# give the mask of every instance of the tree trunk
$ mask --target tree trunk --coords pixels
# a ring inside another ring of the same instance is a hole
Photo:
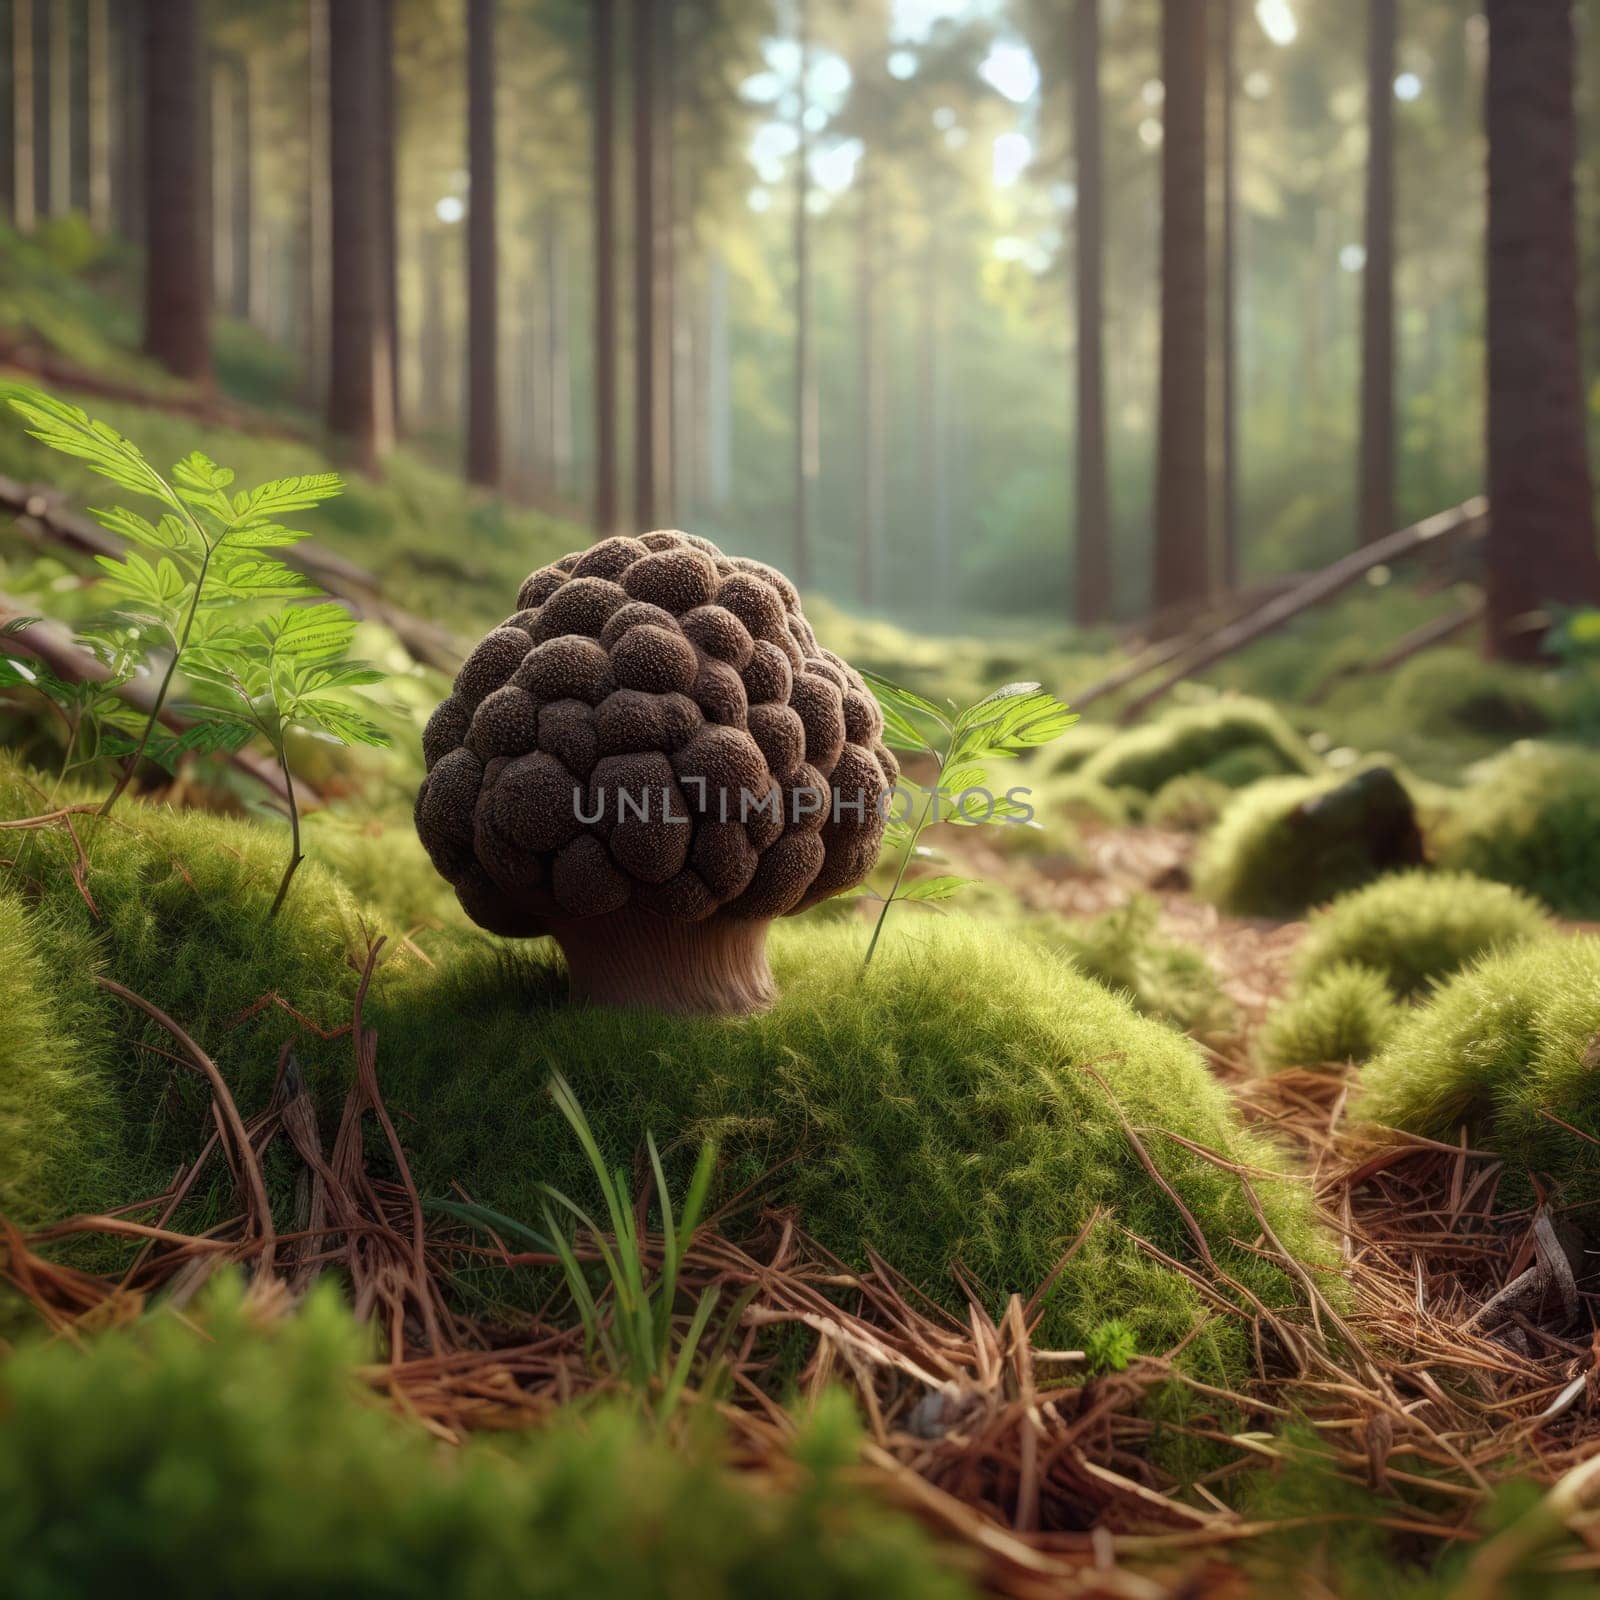
[[[1219,549],[1219,580],[1225,593],[1234,592],[1239,582],[1238,518],[1238,362],[1237,283],[1238,235],[1236,112],[1237,91],[1237,27],[1236,0],[1222,0],[1219,21],[1220,44],[1221,152],[1222,165],[1220,274],[1221,322],[1221,475]]]
[[[1537,616],[1545,605],[1600,604],[1600,584],[1578,339],[1575,193],[1574,37],[1570,0],[1488,0],[1490,50],[1486,102],[1489,155],[1488,281],[1488,467],[1491,520],[1487,558],[1488,642],[1491,653],[1510,660],[1536,657],[1541,643]]]
[[[1209,594],[1207,417],[1206,104],[1206,12],[1195,0],[1164,0],[1162,18],[1162,77],[1165,87],[1165,116],[1162,155],[1161,356],[1153,603],[1157,614]]]
[[[884,535],[885,501],[883,438],[884,404],[884,377],[878,303],[879,269],[879,243],[877,225],[879,194],[874,156],[863,156],[858,187],[856,312],[857,319],[861,517],[858,557],[858,597],[863,607],[875,605],[878,571]]]
[[[669,409],[671,389],[670,217],[663,203],[663,177],[670,161],[670,120],[662,93],[662,48],[670,23],[671,7],[660,0],[632,0],[635,287],[635,521],[638,532],[657,528],[670,501],[671,443]]]
[[[594,491],[593,522],[596,532],[604,537],[619,530],[619,502],[617,456],[617,355],[615,235],[615,178],[616,0],[595,0],[592,12],[593,81],[592,92],[594,303]]]
[[[113,226],[111,156],[112,77],[109,0],[88,0],[86,37],[87,53],[86,67],[88,94],[88,201],[91,226],[102,235],[109,234]]]
[[[36,224],[37,216],[35,185],[36,154],[35,147],[34,11],[33,0],[12,0],[12,222],[19,233],[31,232]]]
[[[72,13],[63,0],[48,6],[48,48],[49,174],[48,191],[50,215],[65,216],[73,209],[72,178],[73,149],[72,124]]]
[[[733,450],[728,301],[728,268],[721,254],[714,254],[707,266],[707,406],[708,498],[713,508],[724,508],[732,495]]]
[[[200,0],[164,0],[146,6],[144,43],[146,240],[149,268],[146,272],[144,350],[180,377],[208,383],[211,373],[210,321],[211,290],[207,240],[206,184],[209,168],[205,146],[202,98],[205,89]]]
[[[379,0],[378,23],[378,62],[381,140],[379,148],[379,197],[382,214],[381,275],[388,343],[391,354],[391,408],[397,433],[401,430],[403,345],[400,334],[399,307],[399,250],[396,154],[398,132],[395,107],[394,41],[394,0]]]
[[[571,375],[567,254],[560,215],[551,207],[544,219],[542,232],[544,349],[541,354],[548,439],[548,454],[551,488],[559,498],[568,492],[572,454]]]
[[[218,305],[226,315],[237,315],[237,271],[235,214],[239,195],[236,165],[234,78],[231,62],[213,55],[210,66],[210,101],[212,162],[211,179],[211,249],[213,272],[213,294]]]
[[[499,341],[496,162],[495,61],[495,0],[468,0],[468,134],[470,185],[468,212],[468,281],[467,478],[472,483],[492,487],[500,481],[501,470],[498,351]]]
[[[1396,48],[1396,0],[1369,0],[1368,97],[1369,145],[1366,176],[1366,250],[1362,289],[1362,371],[1360,436],[1359,535],[1367,543],[1392,531],[1395,523],[1394,276],[1394,88]]]
[[[145,163],[143,156],[144,120],[143,65],[143,0],[128,0],[111,12],[117,26],[118,98],[116,125],[118,136],[115,164],[114,195],[118,227],[123,237],[133,243],[143,243],[146,209],[144,190]]]
[[[331,223],[330,365],[328,415],[330,431],[350,442],[363,469],[374,472],[392,444],[391,378],[381,273],[382,217],[379,198],[380,144],[377,0],[340,0],[328,8]]]
[[[1106,621],[1112,606],[1111,546],[1113,537],[1106,436],[1103,312],[1104,225],[1099,0],[1077,0],[1075,13],[1073,109],[1077,192],[1076,220],[1077,426],[1075,517],[1075,616],[1080,625]]]
[[[811,326],[811,277],[809,199],[809,139],[805,121],[808,109],[806,87],[810,63],[809,0],[799,0],[799,75],[794,226],[795,306],[795,484],[792,580],[804,590],[812,581],[810,514],[813,487],[819,471],[818,448],[818,405]]]
[[[307,0],[307,140],[309,160],[306,179],[305,239],[305,369],[309,391],[308,398],[313,407],[325,406],[329,399],[332,337],[330,324],[331,304],[332,205],[331,96],[329,49],[330,28],[329,17],[330,0]]]
[[[427,426],[439,426],[445,421],[448,408],[440,404],[440,397],[449,391],[440,379],[452,370],[446,326],[444,243],[440,227],[429,225],[423,231],[420,242],[421,310],[419,337],[419,364],[427,379],[422,390],[423,401],[422,420]]]

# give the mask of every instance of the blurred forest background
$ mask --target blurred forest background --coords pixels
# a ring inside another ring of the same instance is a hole
[[[1486,79],[1492,17],[1471,0],[523,0],[12,0],[0,7],[2,196],[15,230],[5,251],[11,351],[30,331],[106,381],[119,378],[111,347],[72,350],[53,298],[75,274],[127,283],[145,348],[173,372],[287,417],[325,417],[343,460],[382,473],[393,444],[535,510],[600,531],[676,524],[780,565],[811,591],[931,629],[1123,619],[1215,589],[1323,566],[1370,538],[1466,500],[1486,487]],[[1600,244],[1599,7],[1552,2],[1499,7],[1543,18],[1550,102],[1577,106],[1581,250]],[[1585,394],[1600,375],[1600,271],[1581,294]]]

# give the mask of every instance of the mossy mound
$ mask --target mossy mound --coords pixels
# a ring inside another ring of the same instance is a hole
[[[1032,926],[1037,938],[1068,958],[1076,969],[1126,998],[1138,1011],[1186,1031],[1207,1035],[1226,1031],[1236,1020],[1236,1010],[1223,992],[1217,974],[1201,950],[1164,937],[1157,931],[1158,904],[1143,895],[1121,907],[1092,918],[1067,922],[1041,921]]]
[[[1424,855],[1414,805],[1402,782],[1388,768],[1377,766],[1349,775],[1318,778],[1286,778],[1264,781],[1239,794],[1227,807],[1201,850],[1194,873],[1197,892],[1234,914],[1290,917],[1397,869],[1419,865]]]
[[[1431,650],[1403,664],[1389,678],[1382,704],[1390,724],[1397,729],[1432,735],[1469,734],[1498,739],[1534,737],[1548,729],[1557,713],[1558,699],[1550,671],[1489,661],[1476,652],[1462,647]]]
[[[1120,734],[1084,762],[1081,774],[1113,788],[1132,787],[1151,795],[1177,775],[1203,773],[1235,787],[1275,774],[1312,774],[1320,765],[1308,746],[1269,703],[1241,697],[1230,697],[1204,705],[1179,708],[1144,726]]]
[[[1553,932],[1551,921],[1532,898],[1504,884],[1488,882],[1465,873],[1435,873],[1419,870],[1390,875],[1363,889],[1341,897],[1313,916],[1296,957],[1296,973],[1301,982],[1310,981],[1341,965],[1354,963],[1380,974],[1396,997],[1410,998],[1493,949],[1509,947]]]
[[[1324,968],[1271,1011],[1257,1042],[1258,1059],[1269,1068],[1297,1066],[1315,1068],[1368,1061],[1392,1035],[1403,1014],[1380,971],[1343,961]]]
[[[352,1595],[372,1600],[432,1600],[436,1595],[661,1600],[690,1593],[735,1597],[840,1597],[957,1600],[972,1589],[937,1562],[930,1542],[910,1520],[846,1480],[858,1443],[847,1402],[834,1396],[799,1432],[796,1487],[780,1493],[748,1486],[722,1467],[715,1436],[693,1435],[683,1454],[618,1410],[445,1451],[422,1429],[360,1397],[352,1369],[367,1352],[335,1293],[316,1293],[297,1316],[266,1328],[254,1323],[232,1285],[202,1308],[204,1331],[168,1314],[88,1342],[27,1347],[0,1367],[0,1564],[7,1594],[72,1600],[111,1593],[210,1596]]]
[[[1113,724],[1080,720],[1055,740],[1050,747],[1050,765],[1054,772],[1065,774],[1078,772],[1084,764],[1118,736],[1118,731]]]
[[[1568,745],[1529,743],[1516,746],[1473,770],[1473,781],[1439,826],[1437,844],[1440,863],[1530,891],[1559,913],[1580,917],[1600,916],[1600,752]]]
[[[0,1124],[8,1158],[0,1166],[0,1207],[19,1220],[34,1222],[90,1206],[125,1202],[164,1187],[207,1102],[193,1073],[171,1062],[171,1036],[94,985],[96,974],[111,978],[162,1008],[196,1038],[230,1077],[274,1060],[278,1043],[299,1028],[277,1002],[282,1000],[323,1031],[347,1023],[367,934],[405,931],[356,899],[332,872],[313,861],[300,868],[281,916],[268,916],[287,849],[286,829],[124,800],[112,818],[74,818],[88,861],[84,898],[73,878],[73,840],[60,827],[0,834],[0,918],[4,924],[4,1056],[11,1057]],[[22,768],[0,761],[0,817],[28,817],[45,809],[42,793]],[[168,1102],[182,1133],[149,1116],[152,1104]],[[420,962],[402,952],[377,987]]]
[[[1451,979],[1406,1019],[1385,1048],[1365,1069],[1357,1112],[1365,1121],[1453,1140],[1464,1125],[1471,1143],[1503,1156],[1515,1172],[1538,1175],[1562,1205],[1591,1206],[1600,1199],[1600,1065],[1600,938],[1549,938],[1489,957]],[[1594,1214],[1579,1212],[1580,1223],[1592,1233],[1597,1227]]]
[[[1203,833],[1213,826],[1233,796],[1234,787],[1205,774],[1184,774],[1170,780],[1152,797],[1143,818],[1151,827],[1197,834]]]

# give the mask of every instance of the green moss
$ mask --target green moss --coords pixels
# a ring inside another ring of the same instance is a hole
[[[1225,783],[1235,774],[1247,782],[1271,772],[1308,774],[1317,770],[1318,761],[1303,741],[1270,704],[1246,698],[1232,697],[1175,710],[1144,726],[1120,734],[1083,763],[1082,774],[1113,788],[1128,786],[1153,794],[1172,778],[1185,773],[1208,772]],[[1242,768],[1235,761],[1246,750],[1257,752],[1257,760]]]
[[[1292,916],[1420,858],[1421,847],[1409,798],[1389,769],[1378,767],[1353,775],[1347,772],[1319,778],[1293,777],[1265,780],[1235,796],[1202,846],[1195,868],[1196,890],[1225,910],[1239,915]]]
[[[1541,940],[1486,958],[1450,980],[1408,1018],[1364,1072],[1358,1114],[1368,1121],[1453,1140],[1464,1125],[1471,1143],[1502,1155],[1517,1174],[1538,1174],[1562,1204],[1590,1208],[1600,1199],[1600,1162],[1595,1161],[1600,1133],[1600,1082],[1594,1062],[1596,1036],[1600,1029],[1600,939],[1589,936]],[[1578,1220],[1593,1233],[1595,1214],[1580,1210]]]
[[[1195,1253],[1176,1208],[1135,1159],[1106,1091],[1081,1068],[1093,1063],[1137,1126],[1169,1129],[1210,1148],[1272,1159],[1235,1125],[1227,1099],[1192,1045],[1013,933],[956,917],[892,928],[866,980],[859,971],[867,933],[859,924],[788,923],[771,940],[783,998],[767,1016],[723,1021],[572,1008],[546,945],[525,956],[464,936],[433,969],[403,954],[381,972],[367,1012],[380,1037],[380,1073],[426,1193],[457,1183],[506,1214],[536,1218],[541,1180],[587,1196],[591,1176],[543,1088],[555,1066],[569,1077],[609,1152],[623,1160],[651,1130],[680,1165],[707,1134],[721,1136],[723,1197],[768,1178],[763,1197],[792,1206],[823,1245],[859,1263],[870,1243],[926,1291],[960,1308],[951,1266],[958,1261],[994,1296],[1035,1289],[1097,1206],[1106,1211],[1058,1283],[1042,1336],[1067,1345],[1112,1316],[1130,1324],[1146,1350],[1162,1350],[1205,1321],[1190,1357],[1198,1367],[1237,1379],[1249,1353],[1228,1319],[1204,1318],[1192,1289],[1129,1242],[1124,1227],[1187,1260]],[[320,1041],[272,1005],[235,1024],[252,1003],[275,994],[326,1029],[348,1021],[363,927],[383,924],[325,867],[304,868],[283,917],[265,917],[283,844],[275,829],[127,803],[112,824],[85,823],[97,923],[71,885],[64,835],[38,834],[11,881],[93,945],[100,969],[163,1007],[213,1052],[247,1116],[266,1103],[281,1043],[290,1037],[329,1126],[350,1073],[348,1040]],[[83,1134],[109,1164],[104,1206],[159,1189],[208,1126],[204,1087],[170,1061],[170,1040],[108,996],[97,995],[78,1061],[116,1110]],[[1150,1132],[1151,1151],[1207,1230],[1220,1259],[1268,1297],[1287,1297],[1279,1273],[1227,1241],[1254,1237],[1255,1225],[1236,1180]],[[1288,1184],[1267,1188],[1280,1228],[1302,1249],[1314,1248],[1304,1198]],[[12,815],[34,799],[15,782],[0,794]],[[196,1197],[197,1215],[229,1202],[220,1194]]]
[[[1365,1062],[1381,1048],[1403,1015],[1380,972],[1352,963],[1336,963],[1324,968],[1271,1011],[1257,1043],[1258,1057],[1267,1068],[1310,1067]]]
[[[1118,729],[1112,724],[1081,720],[1061,735],[1050,747],[1050,759],[1052,770],[1064,774],[1078,772],[1086,762],[1118,736]]]
[[[1420,870],[1390,875],[1365,888],[1341,897],[1313,916],[1296,958],[1296,972],[1302,981],[1313,979],[1341,964],[1354,963],[1381,974],[1394,995],[1407,999],[1494,948],[1505,948],[1551,932],[1552,924],[1538,905],[1520,891],[1462,873],[1432,873]]]
[[[0,1368],[0,1566],[8,1595],[66,1600],[111,1593],[198,1596],[358,1595],[373,1600],[430,1600],[437,1595],[662,1600],[691,1593],[735,1597],[952,1599],[972,1593],[965,1581],[937,1564],[931,1543],[912,1521],[846,1481],[859,1444],[847,1403],[835,1395],[799,1430],[796,1484],[778,1493],[750,1486],[723,1467],[716,1436],[691,1432],[681,1454],[620,1411],[596,1411],[533,1433],[494,1435],[452,1451],[359,1393],[353,1370],[364,1344],[333,1293],[317,1293],[296,1317],[263,1329],[229,1286],[192,1321],[167,1314],[91,1341],[85,1350],[64,1342],[25,1349]]]
[[[1530,891],[1558,912],[1580,917],[1600,916],[1600,752],[1574,746],[1521,743],[1474,771],[1473,781],[1438,829],[1437,846],[1441,863]]]
[[[1464,733],[1499,739],[1526,737],[1546,731],[1555,716],[1557,699],[1551,670],[1492,662],[1466,648],[1433,649],[1401,665],[1390,677],[1383,697],[1384,712],[1395,728],[1431,735]]]
[[[0,1214],[34,1218],[73,1212],[106,1187],[103,1143],[97,1133],[115,1118],[115,1101],[94,1057],[95,999],[90,976],[95,964],[95,945],[81,930],[59,924],[47,912],[34,913],[17,893],[0,887],[0,1048]]]
[[[1199,834],[1207,831],[1217,820],[1233,793],[1233,788],[1213,777],[1202,774],[1184,774],[1170,780],[1155,794],[1145,812],[1145,821],[1152,827]]]
[[[1062,923],[1043,919],[1031,925],[1035,936],[1068,958],[1076,969],[1128,999],[1138,1011],[1189,1032],[1212,1034],[1223,1032],[1236,1021],[1236,1011],[1222,990],[1214,969],[1201,950],[1163,937],[1157,932],[1158,905],[1151,897],[1140,896],[1127,905],[1092,918]]]

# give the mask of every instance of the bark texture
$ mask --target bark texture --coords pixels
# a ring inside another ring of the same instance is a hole
[[[1490,55],[1486,99],[1489,152],[1488,294],[1488,451],[1491,524],[1488,542],[1488,642],[1491,653],[1507,659],[1531,659],[1540,649],[1537,615],[1547,604],[1600,604],[1600,584],[1579,350],[1574,170],[1577,142],[1573,93],[1575,48],[1570,0],[1489,0]]]
[[[1363,270],[1361,432],[1359,501],[1360,539],[1367,544],[1393,531],[1395,518],[1394,279],[1394,85],[1396,54],[1396,0],[1369,0],[1368,95],[1369,145],[1366,176],[1365,265]]]
[[[501,472],[498,347],[499,343],[495,83],[495,0],[468,0],[468,137],[471,184],[468,217],[468,360],[467,475],[470,482],[491,487],[499,483]]]

